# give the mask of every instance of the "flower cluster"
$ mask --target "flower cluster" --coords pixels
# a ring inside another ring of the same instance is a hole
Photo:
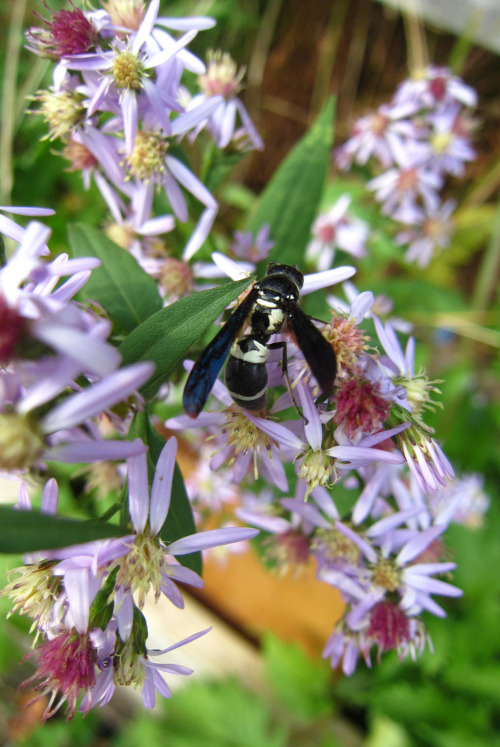
[[[0,343],[0,396],[1,446],[0,467],[4,473],[15,475],[42,467],[44,460],[54,459],[70,462],[88,462],[123,459],[138,452],[138,446],[126,441],[104,439],[98,421],[107,411],[117,430],[122,430],[126,419],[111,412],[110,408],[127,399],[149,378],[155,366],[147,362],[120,368],[121,355],[107,340],[111,327],[109,322],[86,310],[74,301],[74,295],[85,285],[93,269],[101,263],[94,258],[70,259],[64,253],[47,262],[49,231],[41,222],[31,221],[25,229],[6,216],[1,216],[0,232],[14,244],[13,253],[0,271],[0,312],[2,332]],[[43,215],[54,211],[21,209],[9,212]]]
[[[159,458],[150,494],[148,487],[146,456],[144,450],[128,459],[129,511],[132,526],[126,525],[122,538],[100,541],[29,555],[25,566],[11,572],[14,577],[2,592],[15,602],[12,610],[27,615],[33,620],[32,631],[36,629],[38,664],[36,672],[24,685],[41,680],[34,688],[35,693],[50,696],[43,718],[48,718],[67,702],[69,719],[74,715],[78,697],[84,693],[79,709],[84,713],[96,705],[108,703],[118,685],[140,687],[144,704],[148,709],[154,706],[156,692],[170,698],[170,691],[161,673],[189,675],[193,670],[182,666],[157,662],[156,658],[207,633],[208,629],[194,634],[162,651],[149,650],[146,645],[147,625],[142,611],[148,591],[157,599],[164,594],[175,606],[183,608],[184,602],[177,583],[203,586],[202,579],[193,571],[179,563],[175,558],[203,549],[249,539],[257,535],[257,530],[235,527],[198,533],[167,544],[159,537],[169,511],[177,444],[173,438],[166,443]],[[52,515],[57,511],[58,487],[53,477],[45,484],[41,510]],[[18,509],[31,510],[31,504],[25,482],[20,484]]]
[[[375,113],[362,117],[354,125],[350,139],[335,151],[335,161],[340,168],[346,170],[354,163],[361,165],[372,163],[379,174],[367,184],[381,205],[382,213],[407,227],[396,236],[396,242],[407,247],[406,259],[423,267],[427,266],[436,252],[448,246],[453,228],[452,214],[457,204],[452,200],[441,201],[440,193],[448,176],[463,177],[467,163],[476,157],[469,138],[474,126],[470,111],[477,103],[476,92],[448,69],[431,65],[400,85],[390,103],[381,105]]]
[[[184,249],[183,260],[189,260],[206,240],[218,209],[217,202],[200,180],[178,155],[179,144],[184,137],[193,140],[202,130],[206,131],[218,147],[261,148],[262,142],[243,104],[238,98],[242,76],[228,54],[212,53],[207,66],[187,48],[199,31],[211,28],[216,22],[207,17],[169,18],[159,15],[159,0],[153,0],[147,8],[141,0],[131,3],[109,0],[103,9],[84,11],[75,8],[57,12],[44,22],[46,28],[32,28],[27,35],[29,46],[35,52],[57,61],[50,90],[40,91],[35,98],[48,125],[50,139],[60,139],[64,146],[63,155],[71,163],[71,169],[81,171],[87,187],[93,178],[109,208],[112,218],[107,230],[113,240],[131,252],[147,269],[149,260],[169,257],[161,237],[189,217],[185,189],[202,207],[202,211]],[[154,189],[165,192],[172,214],[153,215]],[[183,83],[185,72],[197,75],[200,92],[191,94]],[[241,127],[236,128],[237,115],[241,120]]]
[[[233,404],[227,388],[217,380],[212,392],[224,408],[200,413],[194,421],[184,415],[171,418],[165,423],[169,429],[204,428],[211,436],[204,444],[198,439],[198,448],[213,450],[209,466],[222,474],[210,479],[206,466],[192,481],[194,500],[198,510],[213,511],[213,504],[202,485],[217,483],[219,498],[234,506],[238,517],[271,533],[265,548],[271,560],[280,567],[297,566],[313,555],[319,579],[341,590],[347,609],[324,650],[335,667],[342,661],[345,673],[353,673],[359,653],[370,663],[369,650],[376,644],[380,653],[395,648],[401,656],[422,651],[428,636],[419,615],[424,610],[439,615],[445,614],[432,597],[433,593],[457,597],[461,592],[435,576],[449,573],[455,565],[441,560],[445,550],[439,540],[454,512],[450,508],[450,501],[457,506],[448,486],[455,473],[424,419],[426,410],[433,407],[432,396],[439,391],[422,371],[414,372],[414,338],[402,349],[391,323],[374,318],[380,353],[361,326],[371,311],[375,299],[369,291],[356,296],[347,311],[336,311],[322,332],[335,351],[338,369],[333,395],[318,398],[319,389],[299,347],[288,340],[287,363],[289,386],[270,408],[251,413]],[[294,464],[295,499],[271,500],[268,487],[261,498],[242,490],[222,491],[229,470],[235,484],[260,475],[270,487],[286,493],[291,479],[286,463]],[[304,277],[304,293],[349,278],[352,268],[344,267]],[[354,487],[358,499],[342,520],[335,504],[335,489]],[[283,383],[282,352],[269,356],[268,377],[271,388]],[[290,414],[290,406],[300,410],[301,420]],[[435,562],[424,561],[432,556]]]

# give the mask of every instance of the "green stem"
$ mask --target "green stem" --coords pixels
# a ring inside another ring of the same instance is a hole
[[[487,309],[491,301],[497,285],[498,272],[500,267],[500,201],[499,201],[490,240],[484,254],[475,285],[472,298],[472,309]]]
[[[23,36],[22,32],[26,5],[26,0],[19,0],[12,4],[12,17],[9,30],[6,53],[5,69],[3,79],[3,90],[1,103],[2,119],[2,129],[0,137],[0,204],[9,204],[13,181],[13,163],[12,159],[15,121],[15,105],[17,80],[20,52],[23,41]]]

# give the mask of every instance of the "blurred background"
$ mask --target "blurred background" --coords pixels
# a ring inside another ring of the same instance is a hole
[[[223,745],[323,747],[435,745],[445,747],[500,745],[500,534],[499,507],[500,387],[499,332],[500,184],[500,6],[495,1],[382,3],[371,0],[224,0],[189,2],[162,3],[164,15],[210,15],[218,21],[215,28],[198,36],[191,48],[204,59],[208,48],[229,51],[239,65],[247,66],[242,97],[265,143],[265,150],[238,160],[216,194],[221,206],[214,232],[227,235],[239,228],[243,210],[251,206],[285,156],[305,132],[330,94],[337,95],[335,145],[345,142],[356,119],[391,99],[397,85],[413,71],[430,63],[448,66],[479,94],[473,143],[477,156],[463,179],[450,182],[448,195],[457,200],[456,229],[450,247],[425,269],[403,264],[401,250],[381,232],[358,271],[356,287],[392,296],[397,314],[413,323],[420,359],[431,379],[440,379],[443,407],[429,418],[458,475],[477,474],[491,503],[485,518],[474,527],[454,526],[447,535],[450,555],[457,564],[453,582],[465,591],[464,598],[447,602],[448,619],[427,619],[435,650],[414,663],[391,654],[370,670],[361,664],[350,679],[333,672],[321,658],[322,646],[343,606],[335,591],[315,585],[313,569],[299,578],[276,578],[251,552],[205,563],[205,588],[177,621],[169,608],[169,629],[174,640],[201,620],[215,626],[214,632],[188,649],[196,674],[151,714],[127,692],[115,703],[67,724],[63,712],[41,728],[42,702],[26,708],[30,695],[17,687],[31,672],[29,660],[18,666],[29,645],[24,618],[12,618],[0,625],[0,744],[10,745],[108,745],[126,747],[147,742],[181,747]],[[66,223],[79,219],[100,226],[107,212],[95,188],[85,193],[78,175],[64,170],[64,161],[53,156],[54,144],[43,138],[47,129],[40,118],[25,114],[28,97],[50,82],[50,65],[23,50],[22,31],[35,22],[33,11],[44,13],[43,4],[8,0],[0,6],[2,124],[0,149],[1,203],[57,207],[57,215],[48,222],[54,232],[50,248],[56,253],[66,248]],[[355,188],[357,175],[340,175],[332,164],[327,190],[332,197]],[[167,613],[157,606],[147,613],[151,637],[162,647],[162,623]],[[360,198],[357,208],[361,217],[370,217],[370,207]],[[10,603],[0,599],[0,614],[6,615]],[[1,558],[5,570],[19,563]],[[52,11],[66,6],[50,0]],[[189,472],[188,452],[181,467]]]

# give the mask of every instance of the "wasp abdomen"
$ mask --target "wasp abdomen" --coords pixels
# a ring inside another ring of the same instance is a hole
[[[237,341],[232,345],[225,369],[225,382],[229,392],[236,404],[248,410],[259,410],[265,407],[266,399],[268,378],[266,366],[268,355],[267,345],[261,343],[250,335]]]

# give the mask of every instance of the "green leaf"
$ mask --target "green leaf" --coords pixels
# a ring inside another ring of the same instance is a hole
[[[329,99],[315,123],[281,164],[263,193],[259,204],[246,228],[254,234],[265,224],[270,224],[270,237],[276,242],[269,258],[275,261],[301,265],[303,263],[305,248],[309,240],[311,225],[316,215],[330,158],[333,138],[334,99]]]
[[[73,257],[96,257],[102,262],[101,266],[93,271],[83,290],[85,297],[96,301],[102,305],[118,328],[129,333],[162,307],[162,301],[155,282],[138,264],[134,257],[110,240],[100,231],[93,227],[82,224],[69,225],[69,239]]]
[[[305,721],[314,720],[331,710],[331,698],[329,686],[331,671],[327,663],[323,661],[319,662],[312,661],[298,645],[282,641],[272,634],[266,634],[263,639],[265,667],[267,678],[273,687],[280,700],[295,717]]]
[[[153,361],[155,365],[155,372],[141,390],[145,397],[149,398],[155,395],[162,383],[166,381],[170,373],[185,356],[192,344],[207,331],[214,320],[218,318],[228,304],[236,298],[250,283],[250,278],[235,282],[226,283],[217,288],[196,293],[169,306],[156,313],[138,327],[124,340],[119,349],[123,357],[123,365],[145,360]]]
[[[114,525],[93,521],[82,521],[48,515],[35,510],[27,511],[14,509],[4,506],[0,506],[0,553],[23,553],[64,547],[112,537],[124,536],[124,530]]]
[[[172,484],[171,503],[166,522],[160,532],[161,539],[167,544],[181,538],[195,533],[196,529],[190,504],[186,492],[181,472],[176,463]],[[149,448],[147,454],[149,483],[152,484],[157,461],[165,444],[165,440],[152,425],[147,412],[140,412],[135,415],[130,428],[130,439],[140,437]],[[202,565],[201,552],[179,556],[179,562],[199,574],[202,572]]]

